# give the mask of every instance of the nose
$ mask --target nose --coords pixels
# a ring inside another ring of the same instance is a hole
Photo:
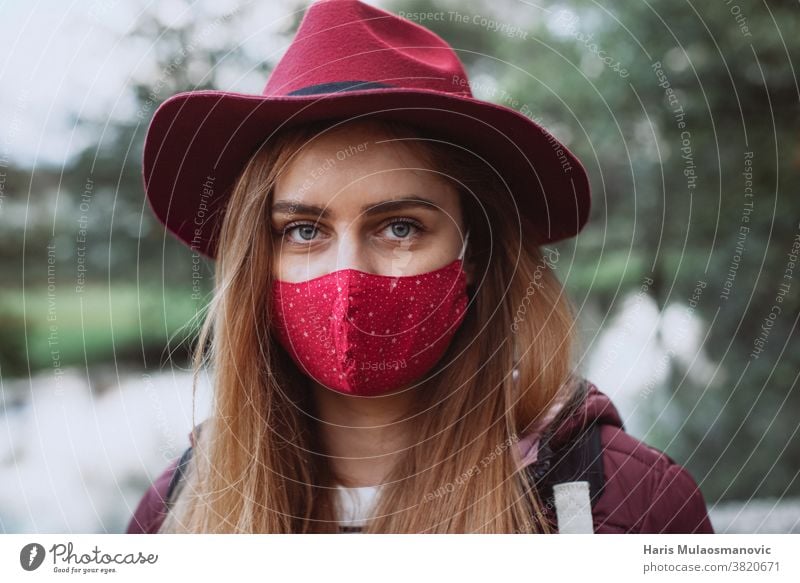
[[[378,267],[371,259],[371,255],[365,247],[367,244],[360,239],[354,229],[345,229],[337,238],[334,242],[334,263],[330,265],[327,271],[329,273],[335,271],[346,269],[353,269],[369,273],[377,273],[373,270]]]

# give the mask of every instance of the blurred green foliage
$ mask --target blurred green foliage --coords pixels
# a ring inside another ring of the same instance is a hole
[[[185,362],[193,345],[202,315],[196,302],[187,301],[185,293],[175,289],[138,288],[129,282],[111,286],[86,287],[80,294],[56,291],[52,296],[40,286],[16,294],[5,292],[0,297],[0,325],[3,329],[2,342],[4,375],[24,376],[32,371],[49,368],[82,367],[100,362],[146,365],[158,369],[172,361]]]

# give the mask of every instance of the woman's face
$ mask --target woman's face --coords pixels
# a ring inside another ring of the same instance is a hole
[[[337,270],[351,268],[378,275],[397,276],[415,275],[440,268],[457,258],[463,242],[464,224],[457,192],[448,179],[433,171],[416,152],[412,140],[395,140],[384,134],[378,126],[364,122],[340,127],[316,137],[295,156],[275,184],[271,214],[275,254],[275,278],[291,282],[305,281]],[[465,264],[468,285],[473,281],[470,265]]]

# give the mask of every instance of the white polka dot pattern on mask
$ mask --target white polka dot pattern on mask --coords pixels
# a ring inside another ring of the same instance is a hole
[[[445,266],[423,274],[396,277],[371,274],[352,269],[339,270],[304,282],[275,281],[272,288],[271,311],[274,334],[301,370],[328,388],[349,394],[378,395],[419,379],[438,362],[464,318],[467,302],[465,275],[461,258]]]

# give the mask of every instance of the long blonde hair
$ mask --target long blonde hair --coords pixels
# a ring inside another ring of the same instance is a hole
[[[476,262],[476,284],[470,288],[470,306],[459,330],[411,412],[402,418],[417,437],[381,486],[376,507],[364,533],[481,533],[552,532],[533,484],[517,466],[516,441],[541,421],[544,411],[556,401],[569,401],[576,386],[572,360],[574,351],[574,311],[529,224],[519,214],[503,182],[486,163],[468,151],[406,124],[386,120],[379,122],[389,135],[419,138],[413,145],[431,164],[432,168],[455,178],[471,240],[464,260]],[[213,369],[214,402],[211,416],[202,424],[182,489],[159,532],[248,533],[312,533],[337,531],[337,500],[332,473],[318,436],[308,381],[271,337],[268,307],[273,255],[270,209],[274,183],[298,150],[332,123],[319,123],[288,129],[273,137],[249,161],[232,190],[219,231],[214,294],[201,330],[194,357],[195,382],[202,369]]]

